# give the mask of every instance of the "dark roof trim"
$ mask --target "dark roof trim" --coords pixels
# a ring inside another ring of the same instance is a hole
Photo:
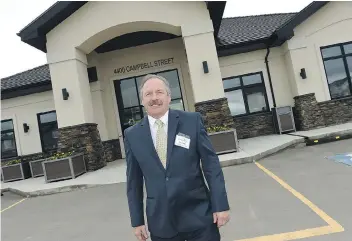
[[[42,14],[25,27],[17,34],[21,39],[24,42],[46,53],[46,34],[56,27],[59,24],[84,5],[88,1],[59,1],[52,6]]]
[[[278,36],[279,39],[283,39],[287,40],[293,37],[294,35],[293,31],[295,27],[296,27],[307,19],[321,8],[326,5],[329,1],[314,1],[298,13],[289,21],[278,29],[273,34]]]
[[[46,53],[47,52],[46,45],[46,34],[49,32],[71,15],[86,3],[88,1],[59,1],[52,6],[42,14],[21,30],[17,35],[22,39],[20,40]],[[226,1],[206,1],[207,7],[209,11],[211,18],[213,22],[214,32],[214,36],[217,36],[220,26],[224,10],[226,5]]]
[[[51,81],[47,82],[45,82],[38,84],[30,86],[23,86],[26,88],[18,88],[12,89],[9,91],[2,91],[1,96],[1,100],[13,98],[32,94],[39,93],[52,90],[52,88]]]
[[[217,47],[218,55],[220,57],[228,56],[230,55],[248,52],[258,50],[265,49],[268,47],[276,47],[282,45],[286,41],[290,39],[294,36],[294,28],[296,27],[307,19],[321,8],[326,5],[329,1],[319,2],[314,1],[298,13],[290,20],[278,29],[272,33],[272,34],[269,38],[265,38],[249,42],[224,46]]]
[[[215,38],[218,34],[220,27],[223,15],[226,5],[226,1],[206,1],[207,7],[209,11],[210,17],[212,19],[214,31],[214,36]]]
[[[1,91],[1,99],[8,99],[23,96],[32,94],[39,93],[52,90],[52,87],[51,80],[49,77],[49,79],[35,83],[20,85],[22,86],[16,86],[12,88],[2,88]],[[89,83],[97,82],[98,80],[97,68],[94,66],[92,67],[87,68],[88,79]],[[13,77],[11,76],[0,80],[5,81],[10,78]],[[18,73],[20,74],[24,74],[29,71],[25,71],[21,73]]]

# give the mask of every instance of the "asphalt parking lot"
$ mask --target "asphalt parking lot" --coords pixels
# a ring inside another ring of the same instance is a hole
[[[352,233],[352,166],[347,165],[329,160],[326,157],[341,153],[352,152],[352,139],[302,148],[292,148],[254,163],[228,167],[224,168],[226,182],[231,209],[231,221],[221,229],[222,240],[227,241],[239,240],[244,241],[308,240],[317,241],[351,241]],[[1,216],[2,228],[1,236],[3,241],[22,241],[26,240],[45,241],[79,240],[92,241],[100,240],[109,241],[117,240],[126,241],[134,241],[133,231],[130,226],[127,202],[125,195],[125,184],[121,183],[54,195],[24,199],[14,194],[6,193],[1,198]]]

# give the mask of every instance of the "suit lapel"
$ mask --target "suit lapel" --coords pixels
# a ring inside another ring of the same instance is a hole
[[[151,134],[150,129],[149,122],[147,116],[142,120],[140,125],[141,125],[142,132],[141,135],[141,145],[143,145],[148,151],[151,155],[153,160],[157,162],[156,163],[164,172],[165,170],[165,169],[162,164],[156,151]]]
[[[179,116],[177,112],[170,109],[169,111],[168,124],[167,143],[167,160],[166,169],[169,167],[170,163],[172,150],[174,145],[175,137],[178,125],[179,120]]]

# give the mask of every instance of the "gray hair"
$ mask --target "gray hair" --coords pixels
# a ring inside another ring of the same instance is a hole
[[[168,95],[171,96],[171,91],[169,82],[163,77],[159,75],[152,74],[148,74],[143,78],[139,87],[140,98],[143,99],[143,89],[144,85],[149,79],[156,78],[162,80],[165,85],[166,90]]]

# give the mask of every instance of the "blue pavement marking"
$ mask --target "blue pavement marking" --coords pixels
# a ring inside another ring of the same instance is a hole
[[[342,154],[338,154],[327,158],[333,160],[336,162],[338,162],[343,163],[347,165],[352,166],[352,153],[346,153]]]

